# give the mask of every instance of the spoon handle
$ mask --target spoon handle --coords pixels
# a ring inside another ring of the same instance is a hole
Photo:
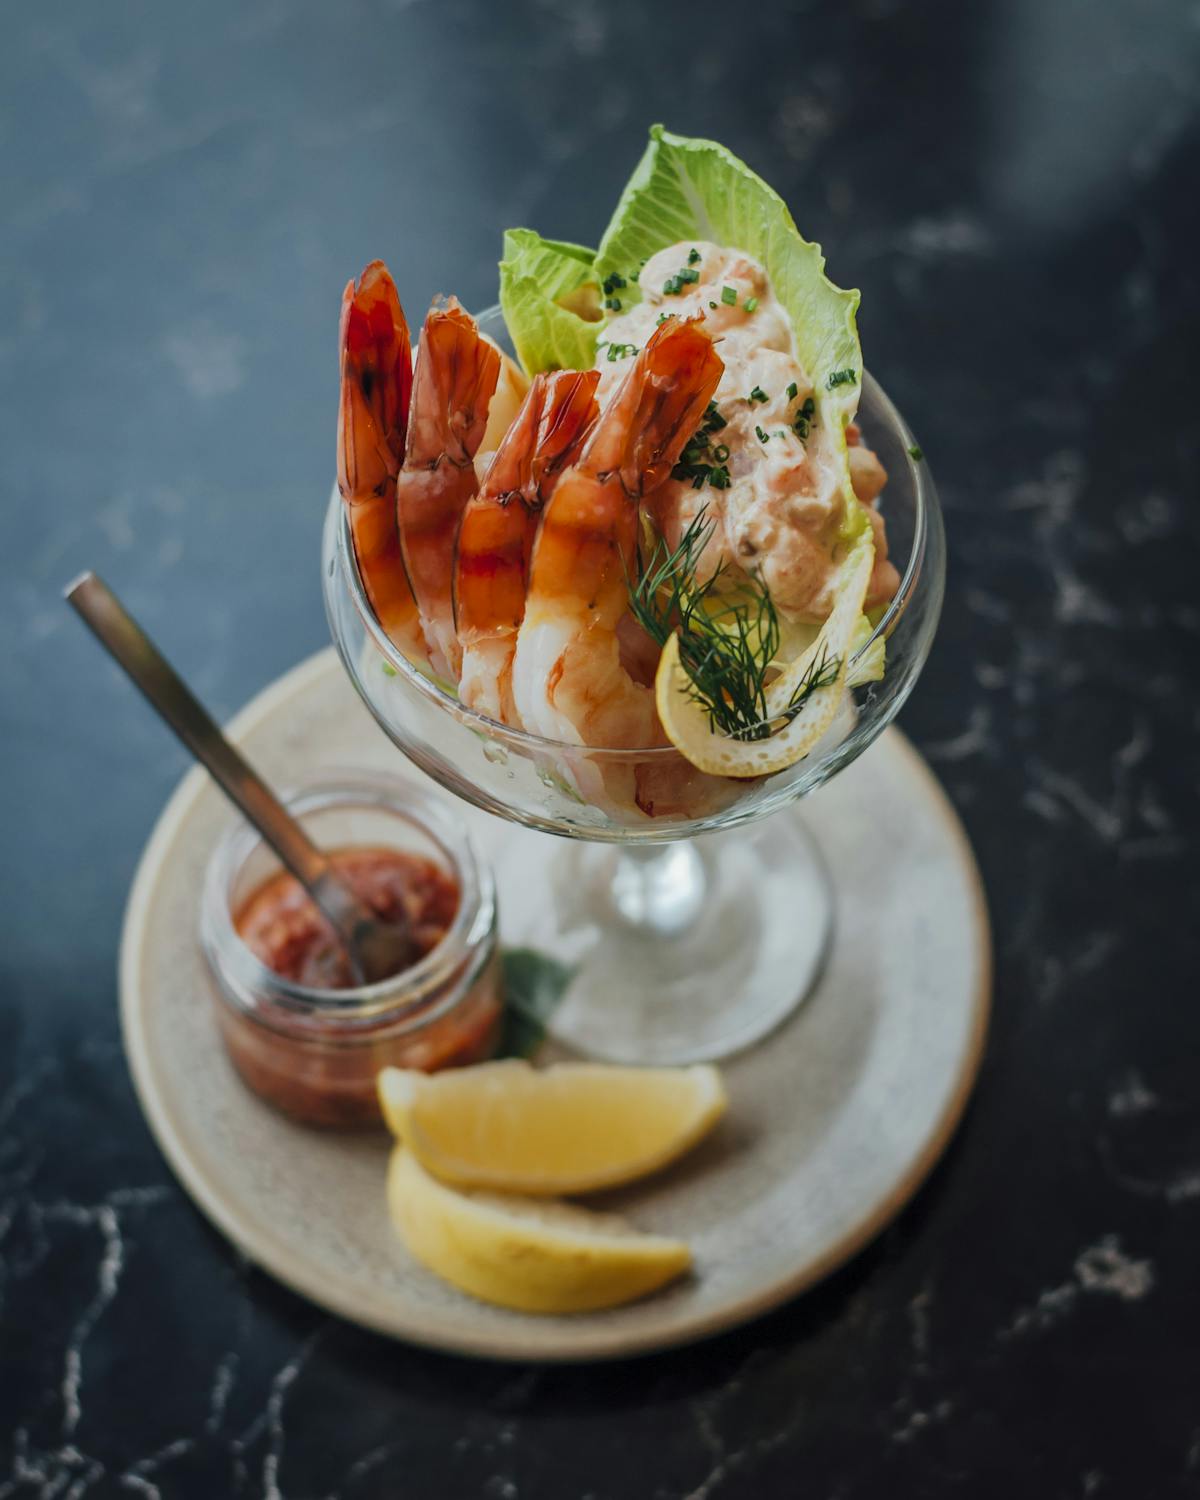
[[[158,713],[310,894],[345,942],[352,967],[359,968],[353,940],[360,923],[373,917],[331,869],[326,857],[239,752],[107,585],[89,570],[68,586],[63,595]]]

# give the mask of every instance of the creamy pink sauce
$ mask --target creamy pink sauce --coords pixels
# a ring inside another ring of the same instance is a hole
[[[813,379],[797,358],[789,318],[774,294],[764,268],[745,254],[703,241],[683,241],[650,257],[638,276],[643,301],[610,319],[598,350],[599,398],[603,405],[627,371],[632,353],[646,344],[664,313],[702,319],[726,365],[714,400],[727,425],[711,439],[728,447],[729,488],[694,487],[690,480],[668,480],[649,501],[653,516],[669,545],[675,545],[702,509],[714,528],[699,569],[703,578],[723,563],[760,573],[778,609],[798,620],[821,621],[830,611],[837,568],[834,553],[847,505],[840,478],[842,460],[831,437],[814,418],[804,439],[795,425],[813,391]],[[876,565],[868,595],[868,607],[894,594],[899,579],[887,556],[883,523],[872,505],[887,478],[875,455],[860,445],[851,451],[851,477],[857,497],[869,506],[876,543]],[[670,293],[663,288],[683,269],[697,272],[697,279]]]

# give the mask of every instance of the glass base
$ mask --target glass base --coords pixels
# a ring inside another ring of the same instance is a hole
[[[675,1064],[719,1059],[745,1048],[778,1026],[802,1003],[820,975],[832,927],[832,897],[827,872],[815,843],[794,812],[748,828],[660,846],[619,846],[569,842],[554,851],[543,836],[505,837],[494,857],[502,930],[508,943],[534,946],[574,968],[574,976],[550,1023],[551,1035],[577,1054],[628,1064]]]

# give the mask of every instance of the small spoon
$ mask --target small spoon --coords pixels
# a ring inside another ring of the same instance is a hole
[[[237,750],[106,584],[89,570],[63,590],[66,599],[187,748],[303,886],[330,923],[347,956],[356,984],[371,983],[393,976],[417,957],[408,927],[382,921],[355,894],[300,825]]]

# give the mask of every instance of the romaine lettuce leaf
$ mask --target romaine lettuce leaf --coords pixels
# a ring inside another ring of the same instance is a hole
[[[500,304],[520,362],[530,375],[547,369],[589,369],[595,361],[596,343],[601,327],[599,283],[593,268],[594,252],[586,247],[545,239],[530,229],[507,230],[504,237],[504,257],[500,263]]]
[[[675,136],[656,124],[646,151],[623,194],[597,252],[593,271],[601,282],[614,273],[627,278],[621,297],[628,305],[641,299],[634,277],[647,257],[675,242],[695,237],[744,251],[765,266],[775,294],[790,316],[798,355],[814,383],[817,413],[841,462],[843,489],[847,497],[847,542],[869,523],[853,495],[845,453],[845,426],[857,409],[863,361],[855,321],[860,292],[840,290],[826,278],[821,248],[802,239],[783,199],[734,155],[715,142]]]

